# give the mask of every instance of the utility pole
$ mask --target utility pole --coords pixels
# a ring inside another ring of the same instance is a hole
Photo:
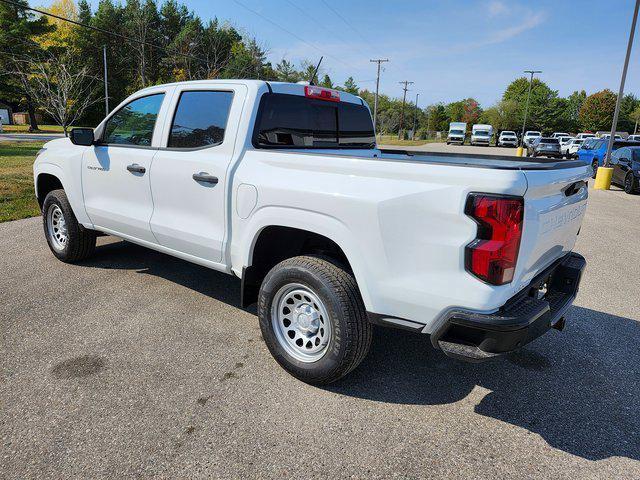
[[[378,103],[379,83],[380,77],[381,63],[388,62],[388,59],[373,59],[369,61],[377,63],[377,69],[376,90],[374,100],[374,114],[373,119],[374,125],[374,129],[377,133],[377,109]]]
[[[103,45],[103,53],[104,75],[104,81],[105,101],[105,105],[106,115],[110,114],[109,113],[108,87],[108,79],[107,64],[107,60],[106,45]]]
[[[532,70],[528,70],[523,73],[530,73],[530,81],[528,91],[524,117],[523,121],[522,132],[520,142],[521,147],[525,146],[524,145],[524,136],[527,117],[532,87],[532,83],[534,74],[538,73],[542,73],[542,71]]]
[[[400,139],[402,135],[403,130],[404,116],[404,112],[406,100],[406,94],[408,90],[408,85],[412,84],[415,82],[405,80],[400,82],[399,83],[404,85],[403,90],[404,91],[403,96],[403,101],[402,105],[400,121],[398,138]]]
[[[420,94],[416,93],[415,108],[414,114],[413,131],[413,136],[412,140],[415,139],[416,134],[416,130],[418,111],[418,99],[419,95]]]
[[[610,137],[608,143],[604,166],[608,167],[609,163],[616,131],[618,118],[623,94],[630,56],[633,44],[639,8],[640,6],[640,0],[636,0],[635,8],[631,26],[625,60],[615,109]]]

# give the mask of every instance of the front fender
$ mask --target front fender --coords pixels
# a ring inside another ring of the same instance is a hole
[[[236,275],[241,276],[243,268],[251,265],[255,244],[262,230],[271,226],[278,226],[294,228],[311,232],[324,236],[335,242],[344,252],[356,278],[365,306],[369,309],[372,304],[367,281],[369,277],[364,260],[356,244],[355,237],[344,223],[334,217],[315,211],[289,207],[275,206],[265,206],[255,211],[242,227],[238,240],[233,242],[231,250],[232,269]]]
[[[80,185],[74,188],[74,183],[60,166],[53,163],[43,162],[36,162],[34,165],[34,185],[36,197],[38,196],[38,180],[40,175],[47,174],[54,176],[60,181],[74,213],[79,223],[85,226],[93,226],[85,210]]]

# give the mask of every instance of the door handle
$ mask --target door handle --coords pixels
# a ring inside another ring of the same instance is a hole
[[[213,184],[217,184],[218,182],[218,178],[206,172],[201,172],[197,173],[194,173],[192,176],[193,180],[198,181],[196,182],[201,182]]]
[[[134,163],[127,166],[127,170],[130,172],[135,173],[139,173],[143,174],[146,172],[146,168],[137,164]]]

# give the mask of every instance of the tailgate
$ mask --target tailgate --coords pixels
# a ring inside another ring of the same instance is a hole
[[[525,195],[525,209],[523,233],[517,267],[516,276],[520,288],[526,286],[536,274],[573,249],[585,213],[588,195],[587,180],[590,176],[590,166],[581,166],[572,168],[549,170],[524,170],[528,186]]]

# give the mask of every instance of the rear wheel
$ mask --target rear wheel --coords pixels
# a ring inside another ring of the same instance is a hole
[[[628,173],[625,178],[624,185],[624,189],[625,193],[629,194],[633,194],[636,190],[635,185],[635,181],[634,177],[632,173]]]
[[[354,276],[325,257],[300,256],[281,261],[267,274],[260,289],[258,301],[258,314],[263,338],[272,355],[281,366],[296,378],[311,384],[328,384],[344,376],[357,367],[368,352],[371,341],[371,328]]]
[[[48,193],[42,206],[44,233],[51,251],[60,260],[69,263],[80,261],[90,256],[95,251],[96,233],[83,227],[78,223],[69,203],[66,194],[61,188]]]

